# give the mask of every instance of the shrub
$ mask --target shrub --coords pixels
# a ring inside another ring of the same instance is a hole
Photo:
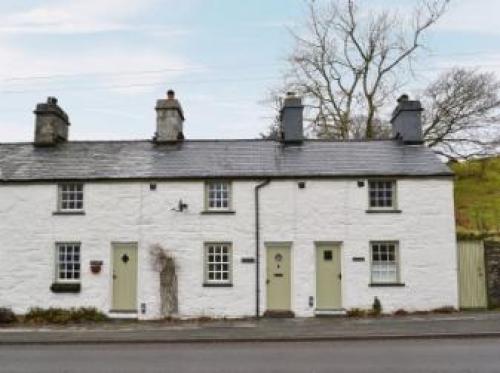
[[[393,312],[394,317],[395,316],[405,316],[409,314],[409,312],[403,309],[399,309]]]
[[[12,310],[8,308],[0,308],[0,325],[5,324],[10,324],[16,322],[17,320],[16,316]]]
[[[47,323],[60,324],[87,322],[100,322],[107,319],[106,315],[94,308],[88,307],[83,307],[79,308],[73,308],[69,309],[55,308],[41,309],[43,308],[31,308],[24,318],[25,322],[39,324]]]
[[[359,308],[354,308],[347,310],[346,315],[349,317],[355,317],[359,318],[366,317],[367,313],[367,311]]]
[[[448,314],[453,313],[457,311],[453,306],[444,306],[442,307],[436,308],[431,310],[432,313],[443,314]]]
[[[374,300],[372,307],[372,315],[377,316],[378,316],[382,313],[383,307],[382,309],[382,305],[378,297],[375,297]]]

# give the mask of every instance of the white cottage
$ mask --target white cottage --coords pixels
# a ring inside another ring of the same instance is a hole
[[[183,131],[184,113],[171,90],[167,98],[157,101],[157,130],[153,141],[68,141],[69,119],[53,97],[36,107],[35,139],[33,143],[0,143],[0,305],[24,314],[30,307],[68,307],[93,306],[110,315],[154,319],[162,316],[160,279],[151,252],[158,244],[174,259],[177,282],[168,288],[177,296],[177,315],[181,317],[226,317],[259,316],[272,313],[301,316],[336,313],[352,308],[369,308],[378,296],[385,311],[428,309],[457,305],[457,274],[452,173],[421,141],[420,103],[402,96],[392,118],[394,140],[341,142],[303,139],[301,99],[289,94],[283,103],[281,140],[184,140]]]

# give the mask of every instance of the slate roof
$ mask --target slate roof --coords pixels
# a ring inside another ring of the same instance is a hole
[[[271,140],[186,140],[177,144],[158,144],[145,140],[141,141],[74,141],[47,148],[35,147],[32,143],[0,144],[0,182],[23,181],[134,179],[254,178],[277,177],[344,177],[377,176],[449,176],[453,174],[430,149],[418,145],[404,145],[395,140],[346,142],[307,140],[300,145],[287,145]]]

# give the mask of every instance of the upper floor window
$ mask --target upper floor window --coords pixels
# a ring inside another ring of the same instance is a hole
[[[83,183],[65,183],[59,185],[58,194],[58,207],[59,211],[83,211]]]
[[[375,209],[392,209],[396,208],[396,182],[393,180],[372,180],[368,182],[369,190],[369,207]]]
[[[371,283],[375,284],[399,283],[399,273],[398,242],[371,242]]]
[[[57,250],[56,257],[56,278],[57,282],[76,282],[80,280],[80,267],[81,263],[80,254],[80,243],[58,243],[56,246]]]
[[[210,181],[206,183],[206,209],[212,211],[219,211],[230,210],[232,202],[231,199],[231,183],[227,181]]]

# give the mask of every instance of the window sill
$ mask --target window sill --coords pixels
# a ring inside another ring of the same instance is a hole
[[[81,290],[81,284],[79,283],[56,283],[58,282],[51,284],[50,290],[55,293],[79,293]]]
[[[233,284],[231,283],[203,283],[203,287],[233,287]]]
[[[389,214],[394,213],[402,213],[402,210],[396,209],[369,209],[365,211],[367,212],[365,213],[373,213],[377,214],[382,213],[382,214],[387,213]]]
[[[224,215],[231,215],[235,214],[235,211],[233,210],[205,210],[200,213],[203,215],[219,215],[217,214]]]
[[[405,283],[371,283],[370,282],[369,287],[404,287],[406,286]]]
[[[85,211],[55,211],[54,210],[53,215],[85,215]]]

